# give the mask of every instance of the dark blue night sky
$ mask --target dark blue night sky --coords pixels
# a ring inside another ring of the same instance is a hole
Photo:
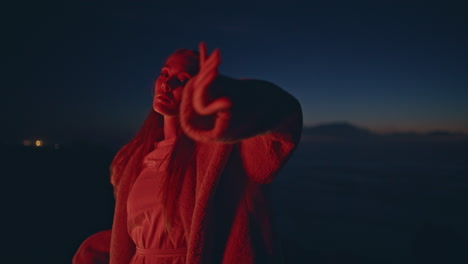
[[[2,129],[2,138],[9,140],[38,137],[61,141],[90,139],[106,142],[128,139],[140,125],[151,105],[151,89],[164,58],[177,48],[196,48],[200,41],[205,41],[209,49],[220,48],[223,61],[220,72],[233,77],[265,79],[274,82],[296,96],[302,104],[305,125],[313,125],[325,122],[346,121],[381,132],[442,130],[468,132],[468,5],[461,1],[280,1],[276,2],[234,1],[229,4],[221,1],[203,4],[177,2],[163,4],[158,1],[129,1],[125,4],[90,1],[68,1],[67,5],[55,3],[16,4],[7,8],[5,33],[8,38],[6,53],[6,75],[1,84],[6,92],[0,118],[7,129]]]

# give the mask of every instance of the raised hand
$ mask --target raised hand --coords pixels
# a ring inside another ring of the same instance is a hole
[[[203,42],[199,43],[200,62],[200,69],[198,74],[194,76],[193,84],[194,88],[192,101],[194,109],[199,115],[212,115],[227,110],[232,106],[232,102],[227,97],[215,98],[216,99],[209,98],[209,94],[208,89],[218,75],[218,67],[221,62],[220,51],[216,48],[207,58],[207,51],[205,43]]]

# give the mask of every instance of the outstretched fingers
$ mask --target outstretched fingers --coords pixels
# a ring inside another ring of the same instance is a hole
[[[217,75],[218,73],[218,66],[220,65],[221,61],[220,53],[219,49],[217,49],[207,58],[205,58],[205,60],[200,66],[200,70],[198,74],[197,75],[197,87],[199,84],[200,88],[208,88],[203,86],[211,83]]]
[[[207,49],[205,43],[201,42],[199,45],[200,61],[200,70],[196,77],[194,84],[195,87],[193,95],[193,105],[195,109],[199,114],[204,115],[209,115],[214,114],[219,111],[225,110],[226,108],[230,107],[227,98],[219,98],[210,103],[208,93],[208,89],[218,75],[218,67],[221,62],[220,49],[215,49],[207,58]]]
[[[206,44],[202,41],[201,43],[200,41],[199,48],[200,64],[201,67],[203,65],[206,58],[207,48],[206,49]]]

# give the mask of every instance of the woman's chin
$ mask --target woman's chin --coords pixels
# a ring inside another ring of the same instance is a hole
[[[173,109],[170,107],[160,104],[153,104],[153,110],[158,113],[164,116],[172,117],[173,116],[178,116],[179,112],[177,107],[177,109]]]

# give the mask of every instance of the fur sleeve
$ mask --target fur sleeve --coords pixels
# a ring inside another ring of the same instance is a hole
[[[302,112],[299,102],[293,96],[274,84],[266,81],[256,80],[238,80],[220,75],[210,88],[210,98],[217,98],[226,95],[232,102],[232,107],[227,111],[211,116],[199,116],[193,108],[191,97],[194,88],[188,82],[184,92],[181,107],[181,125],[187,135],[197,141],[225,143],[238,143],[246,172],[254,181],[265,183],[269,182],[295,148],[299,141],[302,129]]]

